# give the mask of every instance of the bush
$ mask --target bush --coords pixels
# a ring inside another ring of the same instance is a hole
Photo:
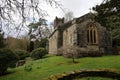
[[[28,47],[29,47],[28,51],[31,52],[33,49],[34,51],[34,42],[32,41],[30,41],[30,43]]]
[[[29,65],[25,65],[24,70],[28,72],[32,70],[32,64],[27,64]]]
[[[113,47],[112,51],[113,53],[111,54],[115,55],[119,55],[120,49],[119,47]]]
[[[4,39],[4,35],[2,34],[0,34],[0,48],[4,48],[5,46]]]
[[[46,49],[42,48],[38,48],[34,50],[31,52],[31,58],[36,59],[40,59],[41,58],[48,53]]]
[[[0,75],[4,74],[7,70],[8,66],[9,68],[10,66],[15,64],[18,60],[18,59],[17,55],[16,55],[13,53],[14,52],[9,49],[0,49]]]
[[[47,38],[43,38],[45,39],[41,39],[39,46],[39,47],[46,48],[48,40]]]
[[[23,60],[30,55],[29,54],[27,51],[23,50],[17,50],[14,52],[18,55],[19,59],[19,60]]]

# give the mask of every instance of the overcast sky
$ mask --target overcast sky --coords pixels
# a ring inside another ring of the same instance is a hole
[[[61,4],[64,5],[61,7],[63,7],[65,11],[72,11],[74,15],[74,17],[79,17],[89,12],[90,12],[90,8],[91,8],[96,5],[101,3],[103,0],[61,0]],[[50,21],[53,21],[55,17],[55,16],[62,17],[64,16],[64,14],[62,10],[48,7],[49,8],[46,8],[48,12],[49,16],[49,17],[46,18]]]
[[[74,15],[74,17],[79,17],[89,12],[90,12],[90,8],[91,8],[96,5],[101,3],[103,0],[59,0],[62,5],[63,10],[65,11],[63,12],[60,8],[56,8],[49,6],[51,5],[45,4],[43,2],[43,6],[42,4],[40,5],[42,9],[43,9],[48,12],[49,16],[45,18],[48,20],[48,23],[53,22],[53,20],[54,20],[56,16],[62,18],[65,14],[64,12],[65,12],[72,11]],[[6,35],[11,35],[16,37],[18,34],[14,34],[17,32],[12,30],[13,31],[9,33],[8,31],[4,31],[8,34]],[[24,28],[22,32],[19,34],[24,35],[28,33],[28,30],[27,33],[25,29],[27,28]],[[5,30],[7,30],[6,28]]]

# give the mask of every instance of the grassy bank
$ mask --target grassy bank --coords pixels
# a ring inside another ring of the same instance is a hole
[[[111,56],[95,57],[89,57],[76,59],[76,61],[79,63],[72,63],[72,59],[70,59],[58,56],[47,56],[46,58],[33,61],[32,60],[28,60],[28,61],[24,66],[13,69],[9,69],[10,73],[11,72],[13,73],[5,75],[4,76],[0,76],[0,80],[42,80],[42,79],[50,76],[51,75],[57,74],[65,72],[74,71],[72,70],[88,69],[115,69],[120,70],[120,55],[115,55],[117,56]],[[32,68],[31,71],[27,71],[25,70],[25,66],[29,66],[29,64]]]

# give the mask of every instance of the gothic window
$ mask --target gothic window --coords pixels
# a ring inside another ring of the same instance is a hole
[[[74,36],[73,41],[74,45],[78,45],[78,37],[77,30],[74,31]]]
[[[80,40],[80,35],[81,34],[77,33],[77,44],[78,46],[80,42],[79,38]]]
[[[98,44],[98,37],[97,30],[96,26],[92,23],[88,23],[90,24],[87,24],[87,43],[91,45]]]

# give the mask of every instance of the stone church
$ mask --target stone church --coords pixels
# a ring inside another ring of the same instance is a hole
[[[54,32],[50,35],[49,40],[49,53],[52,54],[56,54],[56,55],[60,52],[59,49],[64,48],[62,49],[67,49],[71,46],[73,47],[69,50],[75,49],[73,48],[76,47],[80,50],[76,50],[79,52],[84,51],[84,53],[87,53],[91,51],[105,53],[110,53],[110,52],[112,48],[112,41],[110,32],[104,27],[99,24],[99,23],[94,20],[95,16],[91,13],[87,13],[89,14],[86,14],[78,18],[74,18],[74,19],[65,23],[64,22],[64,18],[58,18],[56,17],[54,21]]]

